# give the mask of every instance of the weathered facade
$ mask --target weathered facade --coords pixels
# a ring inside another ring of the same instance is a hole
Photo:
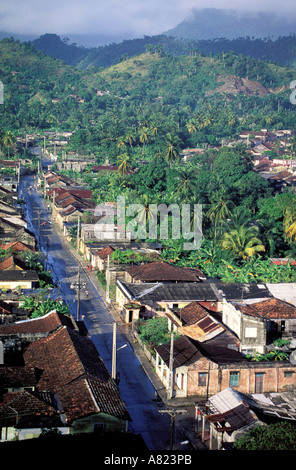
[[[295,391],[296,387],[296,366],[288,361],[260,362],[253,362],[249,361],[237,351],[224,347],[218,347],[214,344],[201,344],[183,336],[174,342],[173,389],[173,396],[193,396],[206,397],[216,394],[230,386],[243,393],[251,394],[255,393]],[[169,387],[169,367],[170,345],[169,343],[156,348],[156,373],[168,390]]]
[[[246,354],[256,352],[265,354],[267,350],[267,346],[275,339],[295,336],[296,332],[296,307],[286,302],[274,298],[256,302],[249,303],[243,302],[230,302],[224,301],[223,306],[223,313],[222,317],[223,323],[236,333],[240,341],[240,351]]]

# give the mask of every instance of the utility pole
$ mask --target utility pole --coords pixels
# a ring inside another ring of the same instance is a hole
[[[116,323],[114,320],[113,327],[113,335],[112,354],[112,377],[115,381],[117,380],[116,367],[116,359],[117,351],[118,351],[126,347],[127,345],[127,343],[123,345],[117,349],[116,338],[116,330],[117,328]]]
[[[169,368],[168,386],[167,397],[168,399],[172,399],[173,393],[173,357],[174,339],[174,335],[172,331],[171,333],[170,349]]]
[[[77,286],[77,321],[79,321],[80,313],[80,287],[81,289],[80,280],[80,266],[78,266]]]
[[[21,164],[19,160],[18,165],[18,186],[19,188],[20,180],[20,172],[21,172],[20,168]]]
[[[55,203],[55,191],[54,189],[53,196],[52,211],[52,215],[54,215]]]
[[[113,325],[113,340],[112,357],[112,377],[115,381],[116,377],[116,322],[114,322]]]
[[[38,243],[39,251],[41,251],[41,227],[40,218],[41,210],[38,210],[36,211],[38,215]]]
[[[85,288],[86,284],[85,282],[81,282],[80,268],[80,264],[78,267],[77,281],[71,284],[70,288],[72,289],[76,289],[77,291],[77,306],[76,321],[79,321],[80,319],[80,292],[81,288]]]
[[[110,276],[109,269],[110,260],[110,256],[108,255],[107,259],[107,263],[106,278],[107,283],[106,288],[106,300],[109,304],[110,301],[109,294],[109,286],[110,282],[109,281],[110,277],[108,276]]]
[[[79,252],[79,246],[80,242],[79,244],[80,236],[80,216],[78,216],[77,234],[77,243],[76,241],[77,247],[77,252]]]
[[[168,410],[159,410],[159,413],[164,414],[166,413],[170,415],[171,419],[170,436],[170,450],[174,449],[173,448],[175,436],[175,419],[176,415],[181,414],[185,414],[189,411],[185,410],[181,410],[183,409],[177,410],[170,409]]]

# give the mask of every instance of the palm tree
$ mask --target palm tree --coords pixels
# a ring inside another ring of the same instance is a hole
[[[10,150],[9,150],[12,146],[15,140],[15,137],[12,132],[8,130],[9,131],[6,131],[2,139],[2,141],[5,147],[7,147],[8,151],[8,158],[10,158]]]
[[[148,127],[144,126],[141,126],[140,129],[139,139],[143,146],[143,148],[145,144],[148,143],[148,134],[149,130]]]
[[[164,148],[163,152],[165,156],[166,161],[171,165],[173,161],[177,161],[179,158],[179,151],[180,153],[179,147],[180,141],[177,137],[173,137],[170,133],[167,133],[166,136],[163,149]]]
[[[126,154],[122,154],[124,155],[119,156],[117,160],[117,161],[119,165],[118,169],[122,175],[127,174],[129,173],[131,168],[130,165],[130,157]]]
[[[249,217],[245,210],[245,209],[240,206],[236,206],[229,214],[229,218],[227,219],[221,220],[221,227],[226,230],[227,228],[227,231],[238,229],[244,224],[245,224],[245,226],[248,221],[248,217]]]
[[[134,131],[130,130],[126,135],[124,139],[125,142],[129,142],[128,143],[131,148],[133,144],[136,140],[136,136]]]
[[[147,194],[141,194],[137,199],[136,204],[138,204],[137,214],[136,219],[138,226],[138,232],[142,237],[146,238],[148,231],[147,229],[150,221],[151,221],[151,224],[155,224],[157,221],[155,217],[157,217],[157,213],[156,215],[151,208],[150,204],[152,204],[154,200],[151,200]]]
[[[43,266],[40,260],[40,256],[39,253],[36,253],[29,251],[25,253],[25,261],[29,268],[37,271],[41,271],[43,270]]]
[[[190,135],[191,134],[192,134],[196,132],[197,128],[197,123],[195,119],[191,119],[186,125],[187,129]]]
[[[257,226],[250,226],[242,225],[239,229],[235,229],[228,232],[224,235],[221,245],[224,249],[230,250],[234,253],[237,258],[242,259],[246,259],[253,258],[255,254],[266,250],[260,239],[257,237],[259,230]]]
[[[123,137],[119,137],[117,140],[117,145],[116,143],[117,147],[121,150],[124,150],[126,146],[125,138]]]
[[[230,209],[233,205],[232,201],[226,194],[224,190],[220,191],[222,192],[217,192],[214,198],[214,200],[206,214],[210,221],[214,223],[215,231],[215,238],[217,233],[217,225],[223,220],[227,218],[230,214]]]
[[[286,236],[291,240],[294,238],[296,241],[296,201],[292,201],[286,209],[285,208],[284,214],[283,225],[284,231]]]
[[[194,195],[194,191],[196,187],[195,178],[196,178],[196,174],[191,168],[185,167],[186,168],[181,167],[177,172],[176,181],[176,193],[182,200],[182,202],[186,200],[189,200]]]

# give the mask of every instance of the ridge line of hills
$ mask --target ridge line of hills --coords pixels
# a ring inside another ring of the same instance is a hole
[[[31,44],[4,38],[0,43],[1,64],[0,69],[0,78],[4,85],[4,103],[2,107],[2,128],[20,129],[27,121],[32,126],[45,129],[58,124],[66,129],[79,127],[98,126],[101,121],[108,128],[107,115],[112,123],[115,111],[119,125],[109,142],[115,147],[113,152],[117,152],[116,142],[119,135],[129,127],[133,129],[139,122],[154,121],[167,131],[171,128],[170,119],[176,124],[176,132],[188,147],[200,142],[217,142],[253,125],[264,128],[277,123],[282,127],[292,128],[295,123],[295,107],[289,99],[291,92],[289,86],[294,77],[294,69],[230,53],[206,56],[200,53],[178,56],[166,55],[151,46],[151,50],[123,60],[112,66],[98,69],[90,68],[83,70],[46,55]],[[185,124],[192,118],[210,114],[211,125],[200,124],[198,133],[189,134]],[[176,113],[180,115],[176,123]]]
[[[69,42],[61,39],[58,35],[48,33],[41,36],[37,39],[31,42],[35,48],[52,57],[63,60],[66,63],[80,69],[107,67],[114,65],[128,57],[133,57],[148,51],[157,51],[163,54],[175,56],[186,55],[190,55],[200,52],[206,54],[213,54],[233,52],[239,55],[250,56],[256,59],[267,61],[275,62],[281,65],[287,65],[291,67],[296,67],[296,35],[292,34],[273,40],[269,38],[260,39],[260,38],[241,37],[234,39],[221,38],[195,41],[195,40],[178,39],[164,34],[155,36],[145,36],[144,38],[125,40],[119,43],[115,43],[103,46],[87,48]]]

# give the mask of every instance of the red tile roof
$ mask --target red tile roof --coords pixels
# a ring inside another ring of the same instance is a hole
[[[50,422],[49,419],[55,417],[55,421],[56,425],[62,425],[59,418],[54,407],[45,401],[40,397],[31,392],[23,391],[19,392],[11,392],[5,395],[5,399],[0,404],[0,422],[5,425],[15,426],[17,413],[18,424],[21,428],[23,422],[29,422],[32,427],[32,422],[40,426],[41,422]]]
[[[62,326],[63,323],[67,324],[67,320],[64,315],[58,315],[55,311],[43,317],[33,320],[25,321],[10,325],[3,325],[0,329],[0,335],[27,333],[48,332],[45,336],[30,343],[26,348],[23,354],[25,367],[41,371],[37,385],[39,392],[45,392],[58,393],[64,413],[68,423],[91,414],[102,412],[123,420],[130,419],[124,403],[119,394],[118,390],[105,365],[98,353],[92,341],[73,328],[73,323],[69,326]]]
[[[108,254],[110,257],[115,250],[110,246],[108,246],[102,249],[97,251],[96,253],[99,257],[100,258],[104,260],[108,258]]]
[[[100,411],[128,420],[128,414],[112,378],[92,342],[89,338],[83,337],[77,332],[64,327],[52,333],[49,337],[38,340],[30,344],[24,354],[25,364],[45,370],[37,387],[42,390],[58,391],[68,422]],[[99,388],[105,392],[104,397],[90,393],[90,381],[97,383]],[[101,406],[105,401],[105,407]]]
[[[296,318],[296,307],[293,305],[281,300],[275,298],[271,298],[266,300],[250,304],[243,305],[238,303],[234,303],[235,307],[240,309],[242,313],[250,316],[263,318],[270,319]]]
[[[13,255],[8,258],[0,262],[0,271],[12,269],[15,267],[22,269],[27,269],[27,267],[26,263],[22,260]]]
[[[194,324],[201,319],[208,315],[208,312],[197,302],[192,302],[180,310],[180,314],[179,315],[183,323],[188,326]]]
[[[73,327],[70,316],[69,318],[64,315],[58,314],[55,310],[42,317],[37,318],[18,322],[9,324],[0,325],[0,335],[6,335],[10,334],[13,335],[29,333],[40,333],[51,332],[65,324]]]
[[[94,172],[105,171],[118,171],[118,169],[119,167],[115,165],[105,165],[97,166],[99,165],[95,165],[92,167],[92,171]]]
[[[126,272],[135,280],[139,280],[143,282],[179,281],[186,282],[199,282],[201,277],[205,277],[199,269],[186,267],[181,267],[173,265],[164,261],[156,261],[149,263],[145,264],[126,268]]]
[[[0,245],[0,249],[5,250],[12,249],[12,251],[35,251],[35,248],[31,247],[28,245],[22,242],[18,241],[16,241],[9,243]]]
[[[92,191],[90,190],[86,190],[78,189],[76,190],[68,189],[68,192],[74,196],[76,196],[80,198],[89,199],[93,198],[92,197]]]

